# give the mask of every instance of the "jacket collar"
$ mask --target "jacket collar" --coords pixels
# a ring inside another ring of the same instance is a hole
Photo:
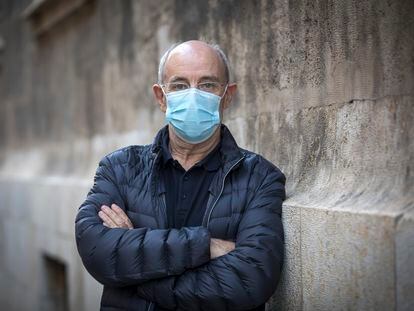
[[[224,167],[228,166],[232,166],[234,162],[238,161],[243,155],[234,138],[228,128],[223,124],[221,124],[221,140],[220,145],[221,161]],[[158,132],[156,136],[152,145],[152,152],[156,154],[162,152],[162,145],[164,141],[166,136],[168,136],[168,125],[166,125]]]
[[[211,151],[209,153],[206,157],[194,165],[197,166],[202,167],[206,170],[211,172],[217,170],[221,165],[221,154],[220,150],[221,142]],[[161,162],[164,168],[172,164],[170,163],[175,162],[172,156],[169,147],[169,139],[168,135],[163,134],[161,140],[161,147],[160,151],[161,155]]]

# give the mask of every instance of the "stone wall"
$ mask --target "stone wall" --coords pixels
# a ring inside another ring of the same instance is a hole
[[[7,310],[44,309],[44,300],[52,300],[45,292],[51,281],[45,277],[45,256],[65,265],[68,295],[67,302],[69,310],[98,310],[100,287],[83,269],[74,244],[74,217],[90,186],[99,159],[108,152],[125,145],[149,143],[164,121],[151,95],[151,85],[156,81],[157,61],[172,42],[201,38],[219,43],[228,54],[240,91],[224,119],[241,146],[262,154],[281,168],[287,176],[288,199],[284,206],[284,222],[286,230],[286,260],[281,284],[268,305],[268,310],[411,310],[414,305],[414,95],[414,1],[408,0],[326,1],[287,0],[261,1],[176,1],[46,0],[7,0],[0,3],[0,247],[0,308]]]

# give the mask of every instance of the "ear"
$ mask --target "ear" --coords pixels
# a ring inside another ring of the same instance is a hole
[[[223,110],[228,108],[230,105],[235,94],[237,90],[237,84],[235,83],[233,83],[228,85],[226,92],[222,100],[222,108]]]
[[[159,106],[161,111],[165,113],[167,108],[165,95],[160,85],[158,84],[154,84],[152,87],[153,93],[156,100]]]

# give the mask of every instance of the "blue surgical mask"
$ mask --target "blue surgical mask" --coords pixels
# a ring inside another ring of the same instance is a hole
[[[213,135],[220,123],[220,114],[219,110],[221,97],[211,93],[200,90],[196,88],[189,88],[181,91],[171,92],[166,94],[167,103],[166,118],[167,122],[171,125],[178,136],[185,141],[192,144],[196,144],[205,141]]]

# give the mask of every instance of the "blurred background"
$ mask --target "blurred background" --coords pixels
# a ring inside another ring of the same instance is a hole
[[[165,121],[152,96],[151,87],[155,82],[159,57],[174,42],[200,38],[219,44],[228,55],[239,93],[224,119],[241,147],[260,153],[281,168],[287,177],[288,198],[284,206],[284,221],[286,233],[286,259],[281,283],[268,304],[268,310],[414,310],[414,0],[322,0],[200,1],[178,0],[0,0],[0,310],[99,310],[101,287],[82,267],[74,241],[74,221],[77,210],[92,185],[97,162],[106,154],[124,145],[149,143]]]

